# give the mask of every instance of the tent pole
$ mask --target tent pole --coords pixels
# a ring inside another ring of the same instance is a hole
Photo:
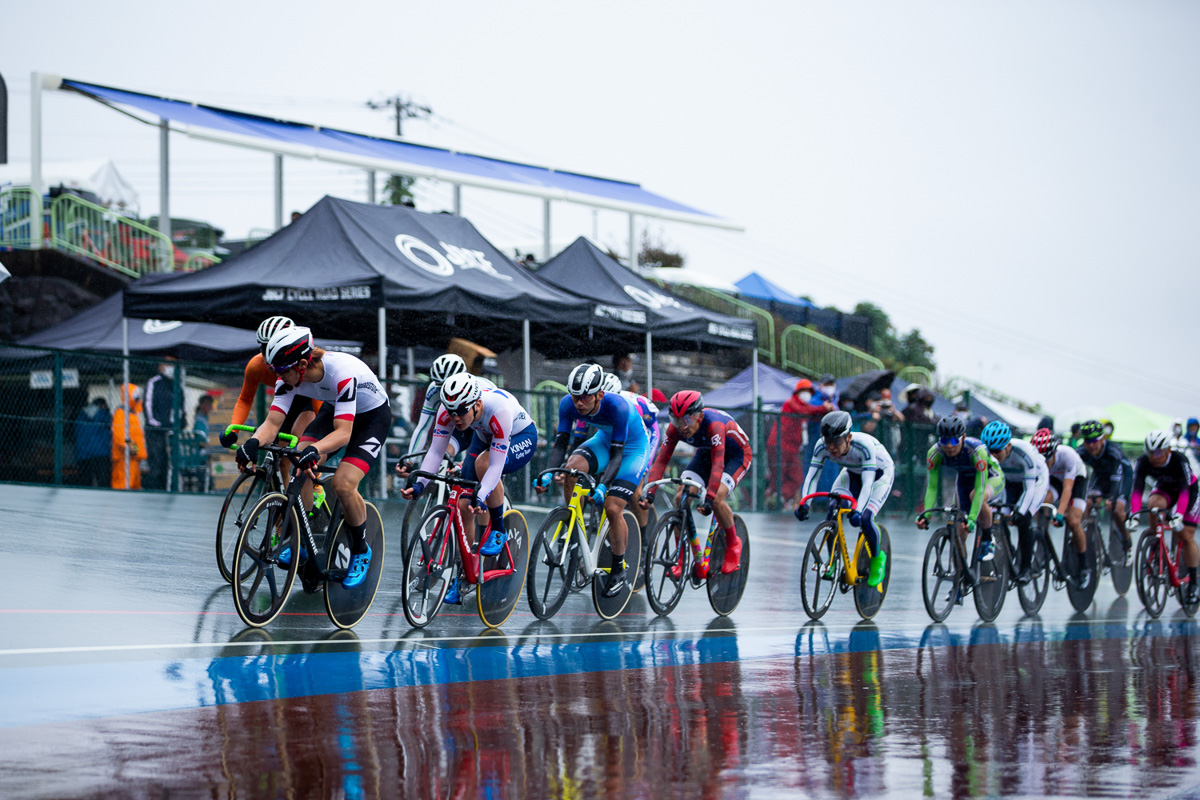
[[[531,370],[530,321],[526,319],[522,322],[523,336],[523,362],[524,384],[524,397],[523,406],[532,417],[531,378]],[[523,485],[523,496],[526,503],[530,502],[530,486],[532,479],[532,464],[525,466]]]
[[[367,202],[371,204],[376,204],[376,172],[373,170],[367,170]]]
[[[543,262],[548,261],[551,256],[551,210],[549,197],[543,200]]]
[[[752,427],[751,440],[756,446],[759,441],[760,415],[760,401],[758,379],[758,349],[756,343],[752,349],[752,393],[753,397],[752,406]],[[757,511],[758,485],[758,459],[752,459],[752,475],[751,512]]]
[[[461,192],[462,188],[461,184],[453,184],[453,212],[455,216],[461,216],[462,209]]]
[[[407,370],[406,377],[411,380],[415,378],[415,356],[413,347],[407,347]]]
[[[160,195],[158,229],[168,240],[172,241],[172,231],[170,205],[169,134],[169,120],[161,117],[159,125],[159,185]],[[174,266],[172,253],[172,259],[163,267],[164,271],[172,271]]]
[[[386,398],[387,396],[387,373],[386,308],[382,304],[378,310],[378,375]],[[387,483],[388,478],[387,447],[385,442],[381,455],[380,462],[382,467],[379,471],[379,481],[380,497],[386,500],[388,496]]]
[[[653,380],[652,359],[652,332],[647,331],[646,336],[646,386],[644,394],[648,399],[652,399]]]
[[[42,99],[42,75],[38,72],[31,72],[31,162],[30,185],[36,207],[30,209],[30,249],[37,250],[42,248],[43,233],[42,214]]]
[[[128,318],[122,317],[122,324],[123,383],[121,393],[124,412],[123,418],[125,439],[124,450],[124,468],[125,490],[130,489],[130,460],[129,443],[130,439],[129,424],[130,414],[128,386],[130,381],[129,360],[129,323]]]
[[[280,230],[283,226],[283,158],[282,154],[275,153],[274,158],[274,204],[275,226],[276,231]]]
[[[632,213],[629,214],[629,268],[635,271],[638,267],[638,257],[635,236],[635,215]]]

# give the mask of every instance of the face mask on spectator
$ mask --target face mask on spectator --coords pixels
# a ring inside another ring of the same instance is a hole
[[[836,384],[822,384],[820,388],[823,393],[828,396],[832,396],[836,390]]]
[[[798,395],[799,399],[803,402],[807,403],[811,400],[812,396],[812,392],[808,391],[801,391]]]

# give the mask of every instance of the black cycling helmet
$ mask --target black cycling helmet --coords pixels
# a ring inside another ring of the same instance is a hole
[[[850,414],[844,411],[837,410],[827,413],[820,422],[820,434],[827,443],[834,440],[839,439],[851,433],[852,421]]]
[[[1104,426],[1099,420],[1089,420],[1081,424],[1080,433],[1085,441],[1093,441],[1101,438],[1105,435]]]
[[[938,422],[937,428],[937,432],[939,439],[958,439],[964,437],[966,432],[966,427],[965,422],[962,417],[956,414],[952,414],[944,417]]]

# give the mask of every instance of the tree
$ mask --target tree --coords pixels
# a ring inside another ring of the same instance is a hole
[[[413,207],[414,203],[411,188],[415,182],[415,178],[394,174],[389,176],[383,187],[382,205],[401,205]]]
[[[661,238],[654,238],[646,231],[643,235],[642,245],[639,255],[639,265],[645,267],[660,268],[683,268],[686,258],[681,254],[669,249]]]
[[[852,314],[871,318],[873,329],[874,355],[884,362],[886,368],[897,370],[905,366],[920,366],[932,371],[937,368],[933,360],[934,347],[924,340],[918,329],[914,329],[900,336],[884,310],[869,302],[859,302],[853,310]]]

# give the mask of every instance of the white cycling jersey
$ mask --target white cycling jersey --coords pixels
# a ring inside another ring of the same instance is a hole
[[[1049,476],[1062,481],[1069,479],[1086,479],[1087,472],[1082,460],[1073,448],[1059,443],[1056,449],[1053,465],[1049,465]]]
[[[431,382],[426,392],[419,419],[410,440],[411,450],[417,450],[426,445],[426,439],[433,429],[435,420],[440,409],[441,391],[441,384]],[[477,383],[484,389],[495,389],[499,388],[491,381],[481,377],[476,377]]]
[[[482,498],[487,497],[500,481],[512,438],[534,424],[531,417],[515,398],[504,390],[486,387],[481,394],[483,409],[469,427],[484,443],[490,443],[490,457],[487,471],[481,478],[477,497]],[[448,412],[443,408],[438,415],[430,446],[422,462],[421,471],[435,473],[446,451],[454,425]],[[417,480],[422,487],[429,481],[423,477]]]
[[[1014,505],[1014,512],[1033,513],[1046,497],[1050,474],[1044,458],[1030,443],[1014,437],[1011,441],[1011,450],[1009,455],[1000,465],[1006,472],[1019,473],[1023,486],[1022,495]]]
[[[823,439],[818,439],[813,451],[810,467],[807,473],[801,495],[806,496],[815,490],[824,464],[827,459],[840,466],[846,471],[861,474],[862,485],[856,505],[862,511],[868,507],[873,488],[877,480],[890,487],[894,477],[894,462],[884,446],[871,435],[860,432],[853,432],[847,452],[841,456],[835,457],[828,453]]]
[[[357,414],[367,412],[387,403],[388,399],[378,380],[365,363],[353,355],[337,352],[326,352],[321,361],[324,367],[324,374],[321,380],[316,382],[301,381],[297,387],[288,386],[282,379],[277,381],[271,409],[287,415],[295,396],[299,395],[334,404],[334,418],[353,420]]]

